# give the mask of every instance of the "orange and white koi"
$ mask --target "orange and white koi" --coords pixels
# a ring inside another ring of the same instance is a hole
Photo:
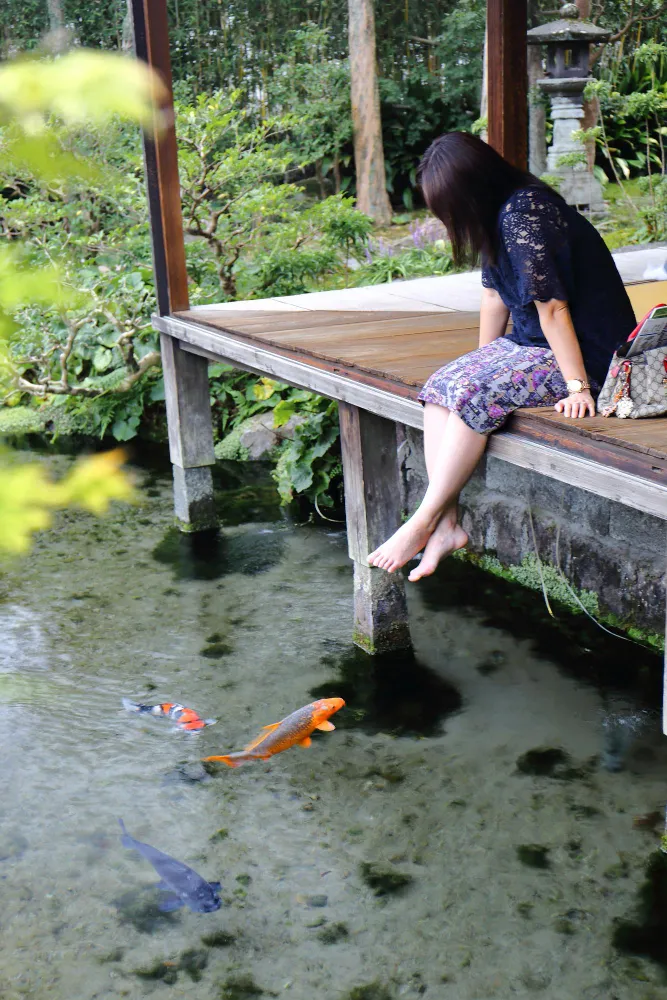
[[[215,723],[216,719],[204,719],[194,710],[177,703],[163,703],[156,705],[146,705],[133,702],[123,697],[122,702],[124,708],[128,711],[141,714],[149,714],[153,716],[167,718],[174,722],[177,729],[187,731],[195,732]]]
[[[296,745],[307,747],[311,745],[311,735],[314,730],[331,731],[335,729],[334,725],[329,721],[329,717],[344,707],[345,703],[342,698],[329,698],[316,701],[297,710],[279,722],[263,728],[262,733],[242,751],[228,754],[203,758],[204,761],[217,762],[221,761],[231,767],[237,767],[246,762],[258,760],[267,760],[272,756]]]

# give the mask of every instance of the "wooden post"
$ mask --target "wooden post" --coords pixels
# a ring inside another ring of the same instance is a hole
[[[368,566],[367,555],[399,527],[401,507],[399,484],[396,426],[394,422],[342,402],[339,407],[349,553],[354,563],[354,642],[370,653],[379,653],[411,646],[403,576],[389,574],[382,570]]]
[[[488,142],[503,156],[516,166],[526,170],[527,164],[527,44],[526,40],[527,22],[527,0],[487,0],[488,62]]]
[[[158,73],[166,87],[161,107],[156,107],[151,128],[144,132],[144,159],[150,218],[155,282],[159,315],[164,316],[189,307],[178,168],[169,47],[167,0],[131,0],[136,55]],[[216,525],[211,467],[215,463],[208,384],[208,360],[182,351],[178,341],[162,333],[161,346],[171,459],[174,473],[175,513],[183,531],[207,530]]]

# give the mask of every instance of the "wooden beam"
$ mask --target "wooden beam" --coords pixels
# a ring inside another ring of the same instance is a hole
[[[153,324],[157,329],[179,339],[183,350],[217,361],[224,361],[259,375],[269,375],[279,380],[361,408],[375,414],[419,429],[423,428],[423,407],[416,401],[347,376],[260,347],[251,342],[173,317],[154,317]],[[492,434],[487,453],[508,462],[627,505],[639,511],[667,519],[667,486],[650,478],[615,468],[610,462],[607,448],[604,462],[580,455],[575,451],[531,440],[512,430]]]
[[[136,56],[146,62],[160,77],[165,89],[161,105],[155,108],[151,128],[144,131],[144,157],[152,239],[154,270],[159,314],[164,315],[182,309],[187,309],[189,304],[177,155],[169,45],[167,0],[131,0]]]
[[[497,151],[517,167],[527,170],[528,142],[527,46],[526,40],[527,22],[527,0],[487,0],[488,62],[488,141]]]
[[[404,580],[401,574],[392,575],[368,565],[368,555],[400,526],[401,504],[397,450],[396,423],[345,403],[339,403],[339,413],[349,555],[354,563],[354,620],[353,641],[371,654],[411,648]]]

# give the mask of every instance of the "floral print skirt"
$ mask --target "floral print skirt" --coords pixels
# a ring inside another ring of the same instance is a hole
[[[551,406],[568,395],[566,385],[552,351],[545,348],[518,345],[502,336],[490,344],[462,356],[434,373],[425,384],[419,396],[422,403],[433,403],[454,411],[473,430],[483,435],[499,429],[515,409],[523,407]]]

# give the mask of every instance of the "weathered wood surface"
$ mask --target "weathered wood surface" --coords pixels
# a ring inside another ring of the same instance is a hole
[[[280,330],[273,329],[273,317],[263,334],[253,325],[258,316],[252,315],[253,330],[246,328],[242,316],[226,314],[223,325],[215,315],[215,324],[200,322],[201,309],[154,321],[157,327],[181,339],[184,349],[215,360],[224,359],[236,365],[365,409],[382,417],[419,428],[423,425],[423,410],[417,400],[418,388],[431,371],[476,345],[477,314],[451,313],[409,315],[388,313],[384,322],[377,323],[377,314],[364,314],[361,321],[338,324],[336,338],[326,337],[333,317],[325,312],[310,313],[312,348],[308,350],[309,335],[299,312],[297,330],[289,331],[290,312],[280,314]],[[597,418],[573,422],[548,409],[519,411],[509,423],[507,430],[492,437],[488,453],[565,482],[575,483],[590,491],[661,517],[667,517],[667,419],[637,421]],[[381,335],[385,321],[392,333],[384,341]],[[547,449],[555,453],[547,460]]]
[[[488,141],[498,152],[515,165],[523,169],[527,168],[528,149],[527,72],[526,34],[527,28],[527,0],[487,0],[488,64]]]
[[[159,312],[164,315],[180,309],[186,309],[189,305],[177,157],[177,147],[174,122],[171,64],[169,46],[167,0],[131,0],[135,49],[138,58],[146,62],[159,76],[165,89],[160,106],[155,108],[151,128],[144,131],[144,157],[150,217],[155,281]]]
[[[214,528],[217,523],[213,493],[211,466],[215,464],[208,377],[208,365],[206,360],[183,350],[180,342],[164,332],[161,336],[161,347],[170,452],[174,478],[174,507],[177,520],[181,529],[187,532]]]
[[[349,554],[354,563],[355,578],[354,641],[369,652],[376,653],[411,646],[404,581],[400,575],[390,575],[368,565],[367,556],[400,526],[401,503],[395,422],[342,402],[339,411]]]

